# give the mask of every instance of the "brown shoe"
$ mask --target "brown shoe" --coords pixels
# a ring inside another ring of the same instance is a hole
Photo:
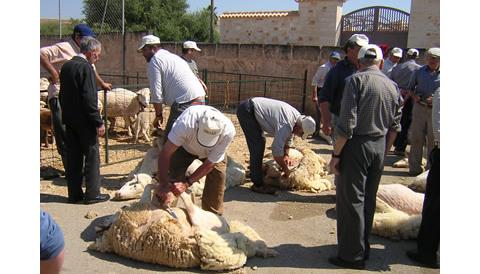
[[[262,185],[255,185],[255,184],[250,187],[250,188],[252,191],[263,194],[268,194],[275,195],[276,193],[276,189],[272,188],[273,187]]]

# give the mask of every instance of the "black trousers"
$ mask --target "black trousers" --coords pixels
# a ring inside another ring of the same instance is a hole
[[[426,189],[422,213],[422,220],[417,240],[417,246],[419,253],[436,260],[436,253],[438,249],[440,241],[440,148],[435,147],[430,154],[431,167],[427,179]]]
[[[52,121],[54,132],[55,141],[58,153],[60,154],[65,171],[67,170],[67,152],[65,142],[65,136],[66,132],[65,125],[62,124],[62,118],[61,120],[62,114],[59,99],[57,98],[52,98],[48,101],[52,116]]]
[[[254,112],[253,105],[249,99],[240,103],[237,109],[237,116],[241,127],[244,133],[249,151],[250,155],[250,176],[251,180],[255,185],[259,186],[263,185],[263,173],[262,169],[263,159],[266,143],[265,137],[262,135],[263,131],[255,117]]]
[[[354,136],[347,141],[342,151],[340,161],[340,175],[336,177],[336,195],[337,227],[338,255],[341,259],[351,262],[361,260],[368,256],[370,251],[369,236],[371,232],[376,203],[376,196],[383,169],[385,145],[385,137]]]
[[[100,167],[99,146],[97,133],[95,128],[91,127],[77,128],[66,126],[66,137],[67,159],[68,163],[66,175],[68,190],[68,197],[72,199],[82,199],[80,198],[92,199],[100,194]],[[85,175],[86,189],[85,197],[82,188],[82,182],[83,176]]]
[[[401,123],[401,131],[397,136],[394,143],[395,151],[404,152],[405,152],[408,142],[408,133],[412,119],[413,100],[412,100],[410,96],[404,103],[404,105],[402,109],[402,115],[400,123]]]

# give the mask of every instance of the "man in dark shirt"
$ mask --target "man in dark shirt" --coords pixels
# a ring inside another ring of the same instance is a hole
[[[322,131],[327,135],[331,135],[331,131],[335,126],[340,111],[340,107],[343,91],[345,84],[345,79],[356,71],[358,66],[357,55],[360,48],[368,43],[369,41],[368,37],[362,34],[353,34],[347,41],[344,47],[346,54],[344,60],[337,62],[336,66],[331,69],[327,74],[323,87],[319,95],[318,102],[319,100],[320,105],[322,124]]]
[[[100,163],[98,136],[103,136],[105,128],[98,109],[98,102],[97,87],[95,81],[95,73],[92,66],[99,58],[101,51],[101,45],[99,41],[92,37],[84,37],[80,43],[80,53],[64,64],[60,73],[60,93],[59,97],[62,108],[62,120],[66,127],[66,137],[65,141],[67,150],[67,166],[66,175],[68,191],[68,199],[70,203],[76,203],[83,200],[88,204],[106,201],[111,197],[107,194],[100,194],[100,178],[99,161]],[[85,161],[85,170],[86,190],[85,197],[82,188],[82,172],[84,168]]]
[[[363,269],[369,256],[369,235],[371,231],[375,209],[376,196],[383,169],[385,152],[392,144],[397,131],[400,131],[400,123],[402,99],[399,93],[397,85],[382,73],[383,61],[383,55],[381,49],[375,45],[366,45],[359,50],[358,57],[361,70],[346,79],[341,106],[339,119],[335,130],[336,140],[329,169],[336,175],[336,200],[338,249],[337,256],[329,258],[329,262],[340,267]]]

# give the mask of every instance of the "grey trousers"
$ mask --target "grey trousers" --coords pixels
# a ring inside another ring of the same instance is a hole
[[[384,155],[385,149],[385,137],[353,136],[345,145],[342,151],[340,161],[340,175],[336,177],[336,200],[337,222],[338,258],[351,262],[364,259],[369,256],[370,247],[368,239],[371,231],[376,203],[376,195],[383,170]]]
[[[49,99],[48,103],[52,114],[52,121],[54,132],[55,141],[58,153],[60,154],[65,172],[67,169],[67,155],[66,140],[65,142],[66,136],[66,130],[65,126],[62,122],[62,114],[59,99],[54,97],[54,98]]]
[[[427,155],[431,155],[430,154],[434,146],[434,140],[432,122],[432,108],[415,103],[413,109],[412,116],[412,120],[409,132],[409,139],[411,147],[409,157],[409,172],[412,174],[418,174],[424,171],[421,166],[423,153],[423,148],[425,144],[425,138],[427,139],[426,143],[427,151]],[[429,169],[430,164],[428,161],[427,165],[427,169]]]

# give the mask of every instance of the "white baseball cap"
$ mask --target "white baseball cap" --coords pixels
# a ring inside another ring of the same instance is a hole
[[[391,51],[391,53],[393,56],[401,58],[403,53],[402,49],[398,48],[399,47],[394,47]]]
[[[364,46],[359,50],[357,58],[359,59],[366,58],[379,59],[383,59],[383,56],[382,51],[377,45],[373,44],[368,44]]]
[[[147,45],[161,44],[160,43],[160,39],[157,37],[153,35],[147,35],[142,38],[142,42],[140,46],[137,50],[137,52],[141,52],[143,48]]]
[[[347,40],[356,43],[357,45],[361,47],[368,44],[369,43],[369,39],[366,35],[362,34],[354,34]]]
[[[208,108],[203,114],[199,121],[199,127],[197,133],[197,140],[199,144],[205,147],[210,147],[214,146],[217,142],[219,138],[225,127],[225,123],[220,118],[221,113],[217,109]]]
[[[435,47],[433,48],[428,49],[427,54],[428,54],[435,57],[440,57],[440,48]]]
[[[309,135],[312,135],[315,131],[315,120],[310,116],[302,115],[297,118],[297,123],[300,122],[302,127],[303,132],[302,139],[306,139]]]
[[[200,52],[202,50],[197,46],[196,42],[192,41],[185,41],[183,44],[183,48],[186,49],[195,49],[195,50]]]
[[[414,55],[418,56],[419,55],[419,51],[417,49],[413,48],[412,48],[407,51],[407,55],[413,56]]]

